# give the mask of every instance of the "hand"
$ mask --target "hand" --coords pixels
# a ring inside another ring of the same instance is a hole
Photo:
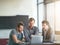
[[[25,42],[25,39],[23,37],[22,42]]]
[[[19,43],[22,43],[22,41],[19,41]]]

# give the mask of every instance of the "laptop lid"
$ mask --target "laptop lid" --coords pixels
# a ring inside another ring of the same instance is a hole
[[[43,41],[43,36],[37,35],[32,35],[31,38],[32,36],[31,40],[31,44],[41,44]]]

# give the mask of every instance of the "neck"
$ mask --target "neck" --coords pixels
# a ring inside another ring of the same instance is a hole
[[[32,27],[34,26],[29,26],[30,29],[34,28]]]
[[[23,31],[19,31],[18,29],[18,33],[21,33]]]

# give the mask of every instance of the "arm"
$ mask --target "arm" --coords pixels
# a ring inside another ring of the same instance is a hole
[[[12,38],[15,43],[21,43],[21,41],[17,39],[16,35],[12,35]]]
[[[19,39],[18,41],[17,34],[16,30],[12,30],[11,34],[12,38],[15,43],[21,43],[21,41]]]
[[[30,42],[30,35],[28,31],[29,30],[25,30],[24,34],[25,36],[26,41],[29,42]]]

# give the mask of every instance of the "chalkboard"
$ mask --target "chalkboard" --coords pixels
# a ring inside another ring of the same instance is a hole
[[[15,29],[17,24],[22,21],[23,21],[25,27],[26,26],[28,25],[28,15],[19,15],[17,16],[0,16],[0,29]]]

